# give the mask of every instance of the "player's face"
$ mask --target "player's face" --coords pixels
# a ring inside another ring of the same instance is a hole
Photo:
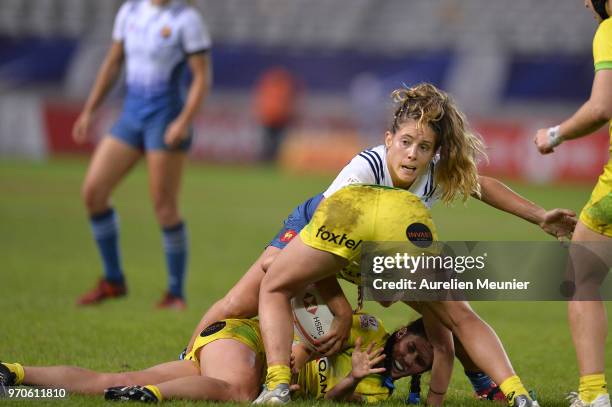
[[[393,347],[393,359],[392,363],[391,376],[394,380],[410,375],[422,373],[428,369],[433,362],[433,349],[430,343],[422,337],[412,334],[407,334],[396,341]]]
[[[394,186],[398,188],[408,189],[419,175],[425,170],[434,156],[436,135],[429,125],[422,126],[417,129],[417,122],[413,119],[407,119],[394,134],[387,132],[385,135],[385,144],[387,148],[387,164]]]

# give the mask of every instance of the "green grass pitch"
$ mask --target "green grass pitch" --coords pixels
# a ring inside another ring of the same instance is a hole
[[[140,165],[116,191],[113,201],[120,215],[122,255],[130,292],[127,298],[86,309],[75,308],[75,298],[93,285],[101,269],[78,190],[87,164],[83,159],[57,159],[38,164],[0,160],[0,360],[18,361],[26,365],[74,364],[98,370],[117,371],[142,368],[175,358],[185,345],[200,315],[238,279],[279,228],[283,219],[296,204],[322,190],[330,181],[330,176],[306,176],[281,174],[269,168],[240,167],[236,168],[189,165],[183,186],[182,209],[189,228],[191,252],[187,291],[189,308],[186,312],[155,311],[153,305],[161,296],[166,280],[161,238],[150,204],[144,167]],[[577,388],[577,369],[567,325],[565,303],[480,303],[472,305],[496,330],[504,343],[515,368],[527,386],[536,390],[543,405],[563,406],[563,393]],[[457,202],[451,209],[439,205],[433,210],[441,240],[541,240],[550,238],[531,225],[470,199],[466,206]],[[590,186],[559,187],[512,185],[521,193],[546,207],[562,206],[578,211],[589,196]],[[457,363],[447,400],[448,406],[483,405],[472,399],[470,386]],[[382,317],[387,327],[391,329],[416,316],[401,304],[385,310],[369,303],[367,309]],[[72,395],[61,404],[77,405],[108,405],[99,397]],[[407,381],[401,381],[391,404],[402,404],[407,391]],[[612,355],[607,352],[608,379],[612,378]],[[355,289],[345,285],[350,300],[355,300]],[[25,405],[53,403],[38,400],[20,402]],[[196,403],[172,402],[173,406]],[[297,404],[312,405],[312,401]]]

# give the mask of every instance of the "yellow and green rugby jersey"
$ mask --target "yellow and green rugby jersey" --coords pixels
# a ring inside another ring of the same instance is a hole
[[[580,215],[580,221],[590,229],[596,232],[607,236],[612,237],[612,122],[609,129],[610,135],[610,158],[608,162],[604,167],[602,172],[588,202],[583,209]],[[593,40],[593,54],[595,71],[606,70],[612,69],[612,19],[609,18],[600,23]]]
[[[353,316],[353,323],[350,335],[346,345],[346,349],[337,355],[327,358],[322,358],[311,361],[300,371],[298,378],[300,390],[297,396],[315,398],[324,398],[326,393],[350,373],[352,365],[351,358],[356,339],[361,336],[363,349],[371,342],[376,343],[376,347],[383,347],[389,335],[386,331],[381,321],[368,314],[358,314]],[[374,403],[388,399],[392,391],[383,385],[383,376],[376,374],[372,374],[361,380],[355,391],[363,397],[368,403]]]
[[[593,55],[595,71],[612,69],[612,18],[609,18],[601,22],[593,38]],[[608,161],[606,172],[612,171],[612,162]],[[611,137],[611,144],[610,148],[612,152],[612,128],[610,129]],[[608,180],[612,181],[612,177]]]

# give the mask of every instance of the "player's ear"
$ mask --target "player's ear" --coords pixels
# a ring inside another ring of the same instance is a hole
[[[393,135],[390,131],[386,131],[385,136],[385,144],[386,148],[390,148],[392,143]]]

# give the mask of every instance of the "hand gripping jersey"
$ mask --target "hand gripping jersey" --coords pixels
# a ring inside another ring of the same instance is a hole
[[[345,186],[351,184],[367,184],[394,187],[387,165],[386,158],[386,147],[382,144],[371,149],[365,150],[360,153],[351,160],[342,170],[330,186],[323,194],[326,199],[335,192]],[[416,179],[408,191],[414,194],[422,200],[425,205],[429,208],[436,202],[441,194],[439,187],[435,183],[435,168],[439,158],[437,154],[430,164],[428,169]]]
[[[588,203],[584,207],[580,215],[580,219],[587,227],[596,232],[607,236],[612,237],[612,123],[609,131],[611,135],[610,142],[610,150],[611,158],[604,167],[603,172],[600,176]],[[595,67],[595,71],[608,69],[612,69],[612,19],[609,18],[600,23],[593,40],[593,54]]]
[[[126,81],[129,95],[135,95],[148,99],[164,96],[179,97],[179,81],[186,67],[187,57],[192,54],[207,51],[211,45],[210,36],[202,19],[196,10],[181,0],[174,0],[162,7],[153,5],[149,0],[130,0],[123,4],[116,17],[113,32],[113,40],[123,42],[126,58]]]
[[[381,321],[368,314],[353,315],[353,324],[351,328],[350,336],[345,346],[345,350],[335,356],[317,359],[310,362],[299,372],[298,383],[301,389],[299,395],[317,398],[324,398],[326,393],[351,372],[352,364],[351,357],[357,337],[361,337],[363,349],[367,348],[370,342],[376,343],[376,348],[384,346],[389,335],[384,328]],[[358,385],[355,392],[364,397],[365,401],[373,403],[388,399],[391,393],[390,389],[383,385],[383,376],[376,374],[365,377]]]

